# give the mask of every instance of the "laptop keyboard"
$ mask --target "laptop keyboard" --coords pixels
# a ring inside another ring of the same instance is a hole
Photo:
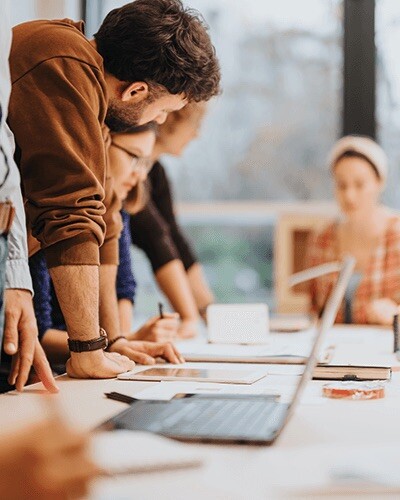
[[[148,423],[147,429],[153,432],[179,436],[185,435],[196,437],[230,437],[235,438],[264,437],[280,426],[282,419],[282,405],[273,400],[247,401],[208,400],[202,401],[197,400],[180,405],[168,405],[159,412],[156,419]]]

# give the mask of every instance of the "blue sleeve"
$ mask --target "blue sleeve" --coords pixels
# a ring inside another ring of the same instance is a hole
[[[41,339],[44,334],[48,329],[53,328],[52,318],[51,295],[51,278],[47,266],[43,252],[41,250],[29,258],[29,267],[32,278],[34,294],[33,303],[39,331],[39,338]]]
[[[123,224],[123,228],[119,242],[119,264],[117,274],[117,296],[118,300],[123,299],[134,301],[136,289],[136,282],[133,275],[130,251],[131,240],[130,225],[130,215],[123,211],[121,212]]]

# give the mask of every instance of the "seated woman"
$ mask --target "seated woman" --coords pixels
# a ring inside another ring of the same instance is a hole
[[[109,150],[109,160],[115,191],[122,202],[130,192],[128,205],[134,210],[141,202],[144,181],[151,166],[147,158],[153,150],[155,139],[155,132],[153,127],[142,127],[138,133],[123,134],[113,137]],[[123,313],[126,308],[125,302],[129,301],[129,326],[120,325],[121,337],[113,343],[111,350],[127,356],[134,361],[144,364],[153,364],[156,356],[161,356],[171,362],[178,363],[184,361],[173,345],[168,343],[135,341],[133,336],[121,336],[125,332],[129,332],[136,285],[132,272],[130,257],[130,240],[129,215],[122,210],[123,230],[120,240],[120,262],[117,278],[117,294],[120,305],[120,314],[122,321],[127,320]],[[41,342],[50,361],[54,364],[64,364],[69,356],[66,327],[54,290],[43,253],[39,251],[29,259],[35,294],[34,304]],[[141,338],[151,337],[153,333],[167,332],[168,336],[175,336],[178,324],[177,315],[165,314],[163,319],[157,317],[149,320],[139,331]]]
[[[356,270],[347,292],[342,310],[335,321],[348,323],[390,325],[400,302],[400,217],[379,202],[387,177],[387,158],[380,146],[370,138],[359,136],[345,136],[337,142],[330,155],[330,166],[335,185],[335,195],[343,216],[315,237],[309,248],[308,266],[312,266],[341,259],[345,254],[352,254],[356,259]],[[310,294],[313,311],[320,314],[330,292],[335,276],[331,274],[314,280],[310,284]]]
[[[163,166],[158,160],[161,155],[166,154],[177,156],[181,155],[185,147],[197,136],[206,108],[205,103],[190,103],[180,110],[169,114],[165,123],[159,127],[155,146],[152,156],[154,164],[149,174],[149,199],[145,209],[131,217],[131,226],[132,242],[145,252],[151,263],[157,282],[174,309],[181,316],[181,323],[178,334],[182,338],[195,336],[199,315],[205,319],[206,307],[214,301],[213,294],[208,285],[201,266],[191,246],[176,219],[173,207],[173,197],[169,179]]]

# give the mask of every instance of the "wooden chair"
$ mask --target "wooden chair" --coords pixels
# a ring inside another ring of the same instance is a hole
[[[283,212],[279,215],[275,231],[274,244],[274,279],[276,303],[276,312],[281,313],[304,313],[309,311],[309,298],[306,292],[307,284],[301,284],[291,288],[287,285],[290,274],[306,269],[306,262],[307,247],[310,237],[315,231],[319,231],[336,217],[337,211],[334,204],[328,204],[300,206],[298,211]]]

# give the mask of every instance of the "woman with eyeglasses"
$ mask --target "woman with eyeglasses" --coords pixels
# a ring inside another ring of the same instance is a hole
[[[130,256],[130,246],[131,242],[129,222],[129,214],[122,209],[123,230],[120,239],[120,262],[117,275],[116,292],[119,304],[121,321],[126,322],[120,325],[121,335],[114,340],[109,350],[124,355],[141,364],[155,364],[155,357],[164,357],[168,362],[179,363],[185,361],[173,345],[168,342],[150,342],[137,339],[149,339],[156,337],[170,338],[176,336],[178,322],[176,314],[164,314],[164,318],[155,317],[151,319],[136,332],[130,334],[132,315],[132,305],[135,297],[136,285],[132,272]],[[110,172],[114,182],[114,189],[117,196],[133,212],[143,206],[144,198],[144,188],[143,184],[152,165],[150,158],[155,142],[155,131],[152,125],[138,128],[135,133],[119,134],[112,134],[108,152]],[[41,342],[51,363],[63,365],[69,356],[66,327],[63,316],[56,298],[43,253],[39,252],[30,258],[30,266],[35,294],[34,303]],[[114,293],[110,288],[110,293]]]
[[[178,312],[181,319],[178,336],[182,338],[194,337],[197,333],[199,316],[205,319],[207,306],[214,301],[214,297],[205,277],[202,267],[191,245],[176,219],[174,211],[172,190],[168,176],[159,159],[162,155],[180,156],[188,144],[197,137],[206,109],[206,103],[189,103],[179,111],[170,113],[165,123],[158,128],[156,141],[152,156],[154,164],[149,174],[149,198],[144,210],[131,216],[132,242],[144,251],[149,259],[156,279],[160,288],[168,298],[174,310]]]

